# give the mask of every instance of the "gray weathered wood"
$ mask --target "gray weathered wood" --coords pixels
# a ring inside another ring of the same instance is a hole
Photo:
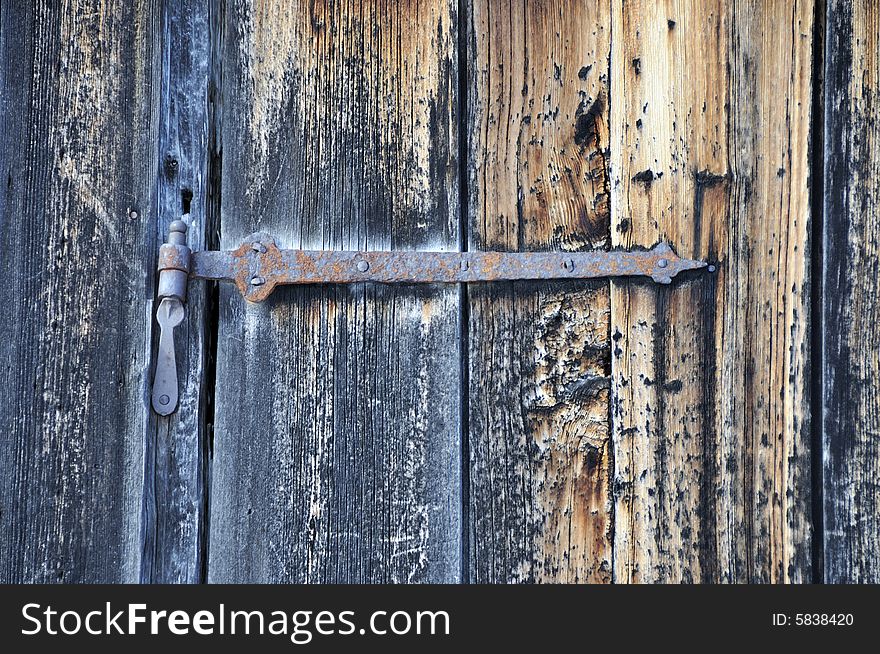
[[[0,13],[0,235],[4,253],[0,259],[0,303],[3,313],[0,335],[0,576],[3,582],[134,582],[139,578],[147,393],[150,282],[155,259],[155,142],[157,135],[158,10],[153,2],[99,1],[3,3]]]
[[[164,418],[151,413],[146,449],[147,468],[144,495],[144,543],[141,577],[144,582],[167,583],[198,583],[203,574],[203,552],[206,539],[206,410],[204,380],[206,361],[206,286],[193,283],[189,288],[186,319],[175,331],[180,391],[180,404],[176,413]],[[176,0],[163,4],[162,78],[159,137],[158,203],[157,238],[164,241],[170,222],[183,216],[189,226],[188,243],[193,250],[206,249],[208,222],[210,113],[209,86],[212,62],[209,0]]]
[[[265,304],[248,305],[233,287],[221,289],[216,404],[210,507],[209,580],[231,582],[454,582],[460,578],[459,294],[455,287],[357,286],[279,288]],[[252,231],[270,231],[282,247],[324,249],[456,249],[458,234],[455,3],[433,0],[425,2],[245,3],[227,5],[222,82],[222,248],[233,248]]]
[[[832,583],[880,583],[880,360],[880,303],[876,289],[880,263],[880,118],[880,7],[869,1],[831,0],[827,7],[825,79],[824,223],[822,233],[824,260],[821,283],[821,360],[813,363],[821,368],[821,418],[824,503],[824,557],[825,581]]]
[[[470,285],[469,294],[469,515],[467,524],[470,581],[610,582],[612,554],[611,469],[609,410],[610,359],[608,282]],[[610,50],[609,4],[568,2],[514,3],[492,0],[472,0],[468,16],[468,98],[469,242],[471,249],[528,250],[580,250],[609,244],[608,166],[608,70]]]

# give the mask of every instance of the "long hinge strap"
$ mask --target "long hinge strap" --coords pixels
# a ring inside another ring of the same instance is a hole
[[[159,308],[157,315],[162,331],[153,396],[153,408],[163,416],[173,412],[177,402],[177,384],[171,330],[182,318],[188,279],[232,281],[247,301],[258,302],[265,300],[279,284],[339,284],[363,282],[396,283],[467,283],[530,280],[586,279],[640,276],[651,278],[657,283],[668,284],[679,272],[707,267],[707,262],[680,258],[668,244],[661,243],[648,250],[598,250],[583,252],[478,252],[327,251],[283,250],[278,248],[273,237],[265,233],[254,233],[234,251],[191,251],[186,243],[186,224],[179,220],[172,223],[168,241],[161,246],[159,256]]]
[[[176,220],[167,244],[162,246],[159,259],[160,295],[185,298],[185,279],[190,278],[229,281],[234,282],[245,298],[253,303],[265,300],[278,284],[339,284],[363,282],[396,283],[466,283],[523,280],[586,279],[612,277],[645,276],[659,283],[669,283],[679,272],[706,267],[706,262],[679,258],[669,245],[661,243],[649,250],[566,252],[479,252],[330,251],[284,250],[278,248],[272,236],[262,233],[252,234],[236,251],[190,251],[180,237],[185,238],[185,223]]]

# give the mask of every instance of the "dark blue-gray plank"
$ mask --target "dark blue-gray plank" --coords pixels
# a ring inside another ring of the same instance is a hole
[[[210,289],[202,283],[191,283],[188,293],[186,319],[175,331],[181,403],[176,412],[164,418],[152,413],[146,440],[147,477],[144,490],[144,538],[141,575],[142,582],[169,583],[198,583],[203,577],[205,543],[207,539],[206,492],[208,424],[207,339],[210,333],[206,318]],[[211,118],[214,108],[210,92],[214,61],[212,49],[212,0],[174,0],[163,3],[160,113],[158,149],[159,158],[156,238],[165,240],[171,222],[182,217],[188,225],[188,244],[195,251],[209,247],[213,207],[211,181],[212,143]]]
[[[55,3],[4,2],[0,7],[0,236],[4,248],[0,263],[0,304],[4,313],[0,337],[0,576],[2,582],[131,582],[139,578],[148,352],[149,302],[155,246],[155,166],[158,10],[153,4],[104,0]]]
[[[459,291],[456,287],[346,286],[277,289],[267,304],[249,305],[233,287],[221,290],[210,515],[209,580],[229,582],[455,582],[461,578],[461,516]],[[223,48],[222,103],[222,248],[235,248],[251,231],[269,231],[281,247],[316,249],[457,249],[459,225],[457,159],[457,28],[454,2],[401,3],[380,1],[228,5]]]
[[[880,304],[876,293],[880,262],[880,118],[880,7],[869,1],[828,1],[825,55],[824,180],[825,187],[822,244],[823,259],[821,286],[821,359],[813,364],[821,367],[821,402],[822,464],[824,507],[824,577],[828,583],[880,583],[880,375]]]

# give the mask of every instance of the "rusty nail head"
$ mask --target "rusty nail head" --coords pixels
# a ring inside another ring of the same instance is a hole
[[[259,276],[254,276],[251,280],[251,284],[254,286],[260,286],[264,284],[265,283],[265,279]]]
[[[361,272],[366,272],[369,268],[369,264],[368,262],[364,260],[360,260],[357,264],[357,269]]]
[[[658,267],[662,268],[666,268],[668,265],[668,260],[664,258],[662,258],[657,262]]]
[[[574,261],[571,259],[566,259],[563,263],[562,265],[565,270],[570,271],[574,270],[575,264],[574,266]]]

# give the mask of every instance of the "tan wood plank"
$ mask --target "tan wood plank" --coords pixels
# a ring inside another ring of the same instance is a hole
[[[469,504],[468,545],[471,582],[595,582],[611,580],[611,457],[608,408],[610,363],[608,283],[586,283],[470,285],[469,290]],[[469,88],[468,92],[469,248],[476,250],[577,250],[606,246],[610,240],[607,177],[610,28],[608,3],[549,2],[513,3],[494,0],[475,0],[469,4],[467,46]]]
[[[674,244],[680,256],[707,259],[719,264],[716,274],[696,273],[666,289],[636,282],[613,282],[611,293],[613,438],[615,459],[615,580],[622,582],[695,581],[742,582],[806,581],[810,579],[810,444],[808,359],[809,159],[813,3],[614,2],[612,21],[612,236],[615,246],[652,245],[660,239]]]

